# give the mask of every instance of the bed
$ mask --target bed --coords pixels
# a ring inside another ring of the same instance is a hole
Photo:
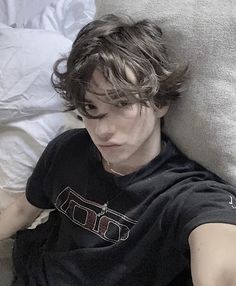
[[[73,40],[80,29],[95,16],[95,3],[91,0],[61,0],[57,1],[49,0],[32,1],[28,0],[0,0],[0,7],[0,212],[4,209],[20,194],[25,191],[26,182],[38,159],[48,142],[61,133],[72,128],[82,127],[82,123],[78,120],[76,112],[67,111],[63,100],[57,95],[51,86],[50,80],[53,64],[57,58],[69,51]],[[8,240],[0,243],[0,286],[10,285],[12,277],[11,266],[11,255],[12,241]],[[37,219],[31,227],[35,227],[47,218],[48,212],[44,212],[41,217]]]
[[[64,112],[64,104],[51,88],[50,77],[53,63],[57,57],[68,52],[72,42],[80,28],[94,18],[110,13],[132,15],[136,20],[148,17],[158,20],[161,27],[169,36],[165,39],[170,49],[171,56],[175,59],[183,59],[190,63],[191,75],[187,88],[179,102],[166,119],[165,131],[183,152],[232,184],[236,186],[236,69],[236,37],[236,5],[230,0],[222,1],[216,0],[213,5],[211,0],[184,0],[180,2],[176,0],[139,0],[135,2],[131,0],[120,0],[116,1],[102,0],[31,0],[0,0],[0,75],[0,203],[0,209],[5,208],[20,193],[24,192],[25,183],[42,151],[51,139],[65,130],[81,126],[75,112]],[[7,240],[4,244],[0,244],[0,286],[9,286],[12,277],[10,255],[12,242]]]

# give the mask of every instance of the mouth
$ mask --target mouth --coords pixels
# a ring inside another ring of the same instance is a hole
[[[101,144],[103,145],[98,145],[99,148],[104,149],[110,149],[119,147],[121,145],[115,144]]]

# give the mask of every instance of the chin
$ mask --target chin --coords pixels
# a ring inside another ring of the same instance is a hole
[[[122,156],[120,156],[120,157],[115,154],[108,156],[107,154],[105,155],[102,154],[102,157],[111,164],[114,165],[118,165],[124,163],[126,160],[127,162],[128,157]]]

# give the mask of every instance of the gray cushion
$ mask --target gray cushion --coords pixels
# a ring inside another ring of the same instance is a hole
[[[10,286],[13,279],[12,266],[12,256],[13,240],[11,239],[6,239],[8,240],[0,241],[0,286]]]
[[[188,83],[188,87],[182,98],[171,107],[166,119],[165,131],[182,151],[190,157],[230,182],[236,185],[236,2],[229,0],[158,0],[154,1],[146,0],[123,0],[111,1],[96,0],[96,17],[109,13],[130,15],[136,19],[149,18],[157,20],[163,30],[171,58],[189,61],[191,70],[191,78]]]

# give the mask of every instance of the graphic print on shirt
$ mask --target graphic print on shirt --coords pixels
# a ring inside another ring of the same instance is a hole
[[[230,197],[229,205],[233,208],[231,209],[236,209],[236,202],[235,204],[233,198],[230,194],[229,198]]]
[[[110,242],[115,243],[119,241],[123,241],[128,239],[131,228],[138,222],[116,211],[109,208],[105,209],[107,210],[105,214],[101,216],[101,211],[104,206],[95,202],[86,199],[77,193],[72,189],[70,187],[66,187],[57,197],[55,205],[58,210],[69,218],[73,222],[83,228],[97,235],[103,239]]]

